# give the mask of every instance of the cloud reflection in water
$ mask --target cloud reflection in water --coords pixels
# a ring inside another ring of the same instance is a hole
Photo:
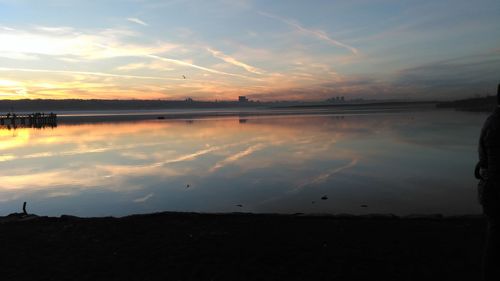
[[[41,214],[112,215],[159,211],[201,211],[216,212],[239,211],[234,208],[235,203],[244,203],[245,211],[262,212],[344,212],[353,213],[374,212],[409,213],[478,213],[472,192],[473,180],[466,177],[470,163],[475,160],[475,149],[472,140],[484,116],[448,112],[444,113],[413,113],[358,115],[344,117],[328,116],[252,117],[242,124],[237,118],[206,119],[194,120],[188,123],[182,120],[147,121],[124,123],[102,123],[78,125],[61,125],[54,129],[39,130],[19,129],[15,131],[0,131],[0,213],[17,212],[19,201],[29,201],[33,211]],[[328,201],[311,204],[325,194],[329,195]],[[369,203],[370,210],[357,209],[361,203]],[[446,135],[439,134],[438,128],[446,128]],[[431,139],[439,140],[434,146]],[[453,201],[448,198],[453,193]]]

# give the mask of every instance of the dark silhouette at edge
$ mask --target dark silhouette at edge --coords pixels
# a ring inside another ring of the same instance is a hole
[[[479,143],[479,162],[476,166],[475,175],[479,180],[478,189],[479,201],[482,206],[484,214],[488,222],[486,242],[483,260],[483,280],[500,280],[500,83],[497,92],[497,107],[493,112],[486,120],[481,131]]]
[[[39,112],[28,114],[18,114],[10,112],[4,115],[0,113],[0,128],[6,127],[8,129],[22,127],[36,128],[53,127],[57,127],[57,114],[52,112],[48,113],[43,113]]]

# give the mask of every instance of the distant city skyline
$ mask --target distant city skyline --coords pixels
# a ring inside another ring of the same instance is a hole
[[[22,0],[0,0],[0,99],[154,99],[237,100],[240,95],[252,100],[324,100],[340,96],[350,99],[409,99],[424,100],[457,99],[477,95],[494,94],[500,75],[500,2],[484,0],[393,1],[385,0],[330,1],[326,0],[308,1],[219,0],[207,1],[174,0],[168,1],[150,0],[107,1],[61,0],[34,1]]]

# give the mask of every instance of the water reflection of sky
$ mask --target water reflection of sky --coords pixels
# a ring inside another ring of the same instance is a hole
[[[4,215],[19,210],[23,201],[27,201],[30,212],[49,215],[70,214],[85,216],[122,215],[134,213],[166,211],[230,212],[237,211],[295,213],[432,213],[459,214],[480,212],[476,203],[475,186],[472,170],[477,158],[476,149],[477,138],[484,115],[442,111],[433,112],[336,116],[302,116],[246,117],[244,121],[234,117],[204,120],[160,120],[120,123],[102,123],[78,125],[62,125],[53,129],[32,129],[0,130],[0,214]],[[329,200],[320,200],[326,194]]]

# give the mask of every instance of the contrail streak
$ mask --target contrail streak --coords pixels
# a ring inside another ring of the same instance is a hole
[[[191,67],[197,69],[216,74],[231,76],[245,79],[254,80],[259,80],[254,78],[242,75],[225,72],[205,67],[187,62],[180,60],[173,59],[149,54],[151,55],[145,55],[145,57],[147,57],[160,60],[167,62],[173,63],[179,65]]]
[[[213,56],[233,65],[244,68],[247,71],[252,73],[261,75],[262,71],[257,68],[237,60],[236,59],[225,54],[220,51],[211,48],[207,48],[207,51],[211,53]]]
[[[183,79],[163,77],[151,76],[125,75],[100,72],[76,71],[64,70],[37,69],[25,68],[16,68],[0,67],[0,71],[14,71],[27,72],[50,73],[73,74],[87,75],[98,76],[108,77],[125,78],[143,79],[152,80],[174,80],[179,81]]]
[[[151,54],[146,54],[142,55],[136,55],[139,56],[150,58],[167,62],[179,65],[191,67],[197,69],[216,74],[225,75],[235,77],[252,80],[259,80],[254,78],[242,75],[225,72],[210,68],[205,67],[184,61],[175,59],[168,58]],[[105,45],[99,44],[95,45],[112,51],[114,49],[113,48]]]
[[[144,26],[148,26],[149,25],[145,22],[137,18],[127,18],[128,21]]]
[[[260,15],[280,21],[294,28],[299,31],[309,34],[329,43],[333,45],[347,49],[354,54],[358,54],[358,50],[355,48],[339,41],[331,38],[323,31],[314,30],[306,28],[294,21],[274,15],[269,13],[263,12],[259,12]]]

